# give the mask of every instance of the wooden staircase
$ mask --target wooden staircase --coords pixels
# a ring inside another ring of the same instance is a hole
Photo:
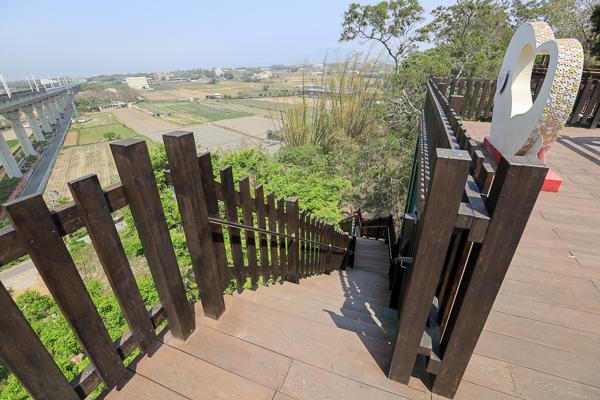
[[[432,398],[427,388],[427,375],[417,368],[409,387],[387,379],[398,317],[396,311],[387,307],[390,295],[388,273],[389,268],[388,247],[383,241],[357,238],[354,268],[302,278],[299,285],[288,282],[278,283],[243,290],[225,298],[227,310],[217,321],[204,317],[200,303],[195,305],[197,331],[184,343],[167,333],[161,336],[146,356],[140,356],[129,366],[130,372],[116,387],[101,397],[109,399],[136,398],[176,398],[313,399],[339,397],[352,399],[407,398]]]

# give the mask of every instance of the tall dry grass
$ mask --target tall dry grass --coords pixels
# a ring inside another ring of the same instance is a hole
[[[381,134],[382,128],[377,119],[377,106],[382,97],[382,91],[389,75],[382,65],[379,57],[373,58],[356,52],[343,57],[336,56],[333,62],[324,61],[325,73],[317,79],[309,80],[304,69],[301,93],[294,102],[279,100],[277,110],[271,113],[272,119],[279,120],[280,134],[286,146],[291,147],[314,144],[326,151],[348,146],[367,143],[373,138]],[[311,97],[307,93],[315,88],[318,92]]]

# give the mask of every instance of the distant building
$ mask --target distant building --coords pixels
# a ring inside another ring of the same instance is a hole
[[[121,101],[114,101],[109,104],[99,105],[100,112],[101,111],[106,111],[114,109],[119,108],[126,105],[127,104]]]
[[[154,73],[154,79],[158,81],[163,80],[162,78],[167,81],[172,80],[174,77],[175,76],[171,73],[166,72],[164,73]]]
[[[323,69],[324,65],[321,63],[317,64],[315,64],[314,63],[313,68],[319,69]]]
[[[152,82],[149,78],[143,77],[127,77],[125,81],[127,85],[134,89],[141,90],[147,90],[149,89]]]
[[[107,88],[103,90],[107,91],[117,93],[117,89],[113,88]]]
[[[222,76],[224,74],[224,70],[221,68],[215,68],[214,71],[217,76]]]

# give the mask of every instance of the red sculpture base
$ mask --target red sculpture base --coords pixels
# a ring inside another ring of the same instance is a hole
[[[553,192],[557,192],[559,189],[563,180],[555,173],[549,169],[543,185],[541,189],[542,191]],[[486,149],[495,160],[499,162],[502,155],[491,143],[489,137],[485,136],[483,145]]]

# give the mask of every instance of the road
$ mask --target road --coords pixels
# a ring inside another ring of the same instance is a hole
[[[7,270],[0,273],[0,281],[4,282],[5,281],[11,279],[28,271],[34,268],[34,264],[30,259],[18,265],[14,266]]]
[[[66,115],[62,120],[63,122],[58,131],[53,141],[41,160],[39,165],[30,178],[20,196],[21,197],[37,193],[42,193],[43,187],[40,188],[44,177],[52,162],[56,153],[60,151],[64,136],[66,135],[72,116],[72,106],[66,110]]]

